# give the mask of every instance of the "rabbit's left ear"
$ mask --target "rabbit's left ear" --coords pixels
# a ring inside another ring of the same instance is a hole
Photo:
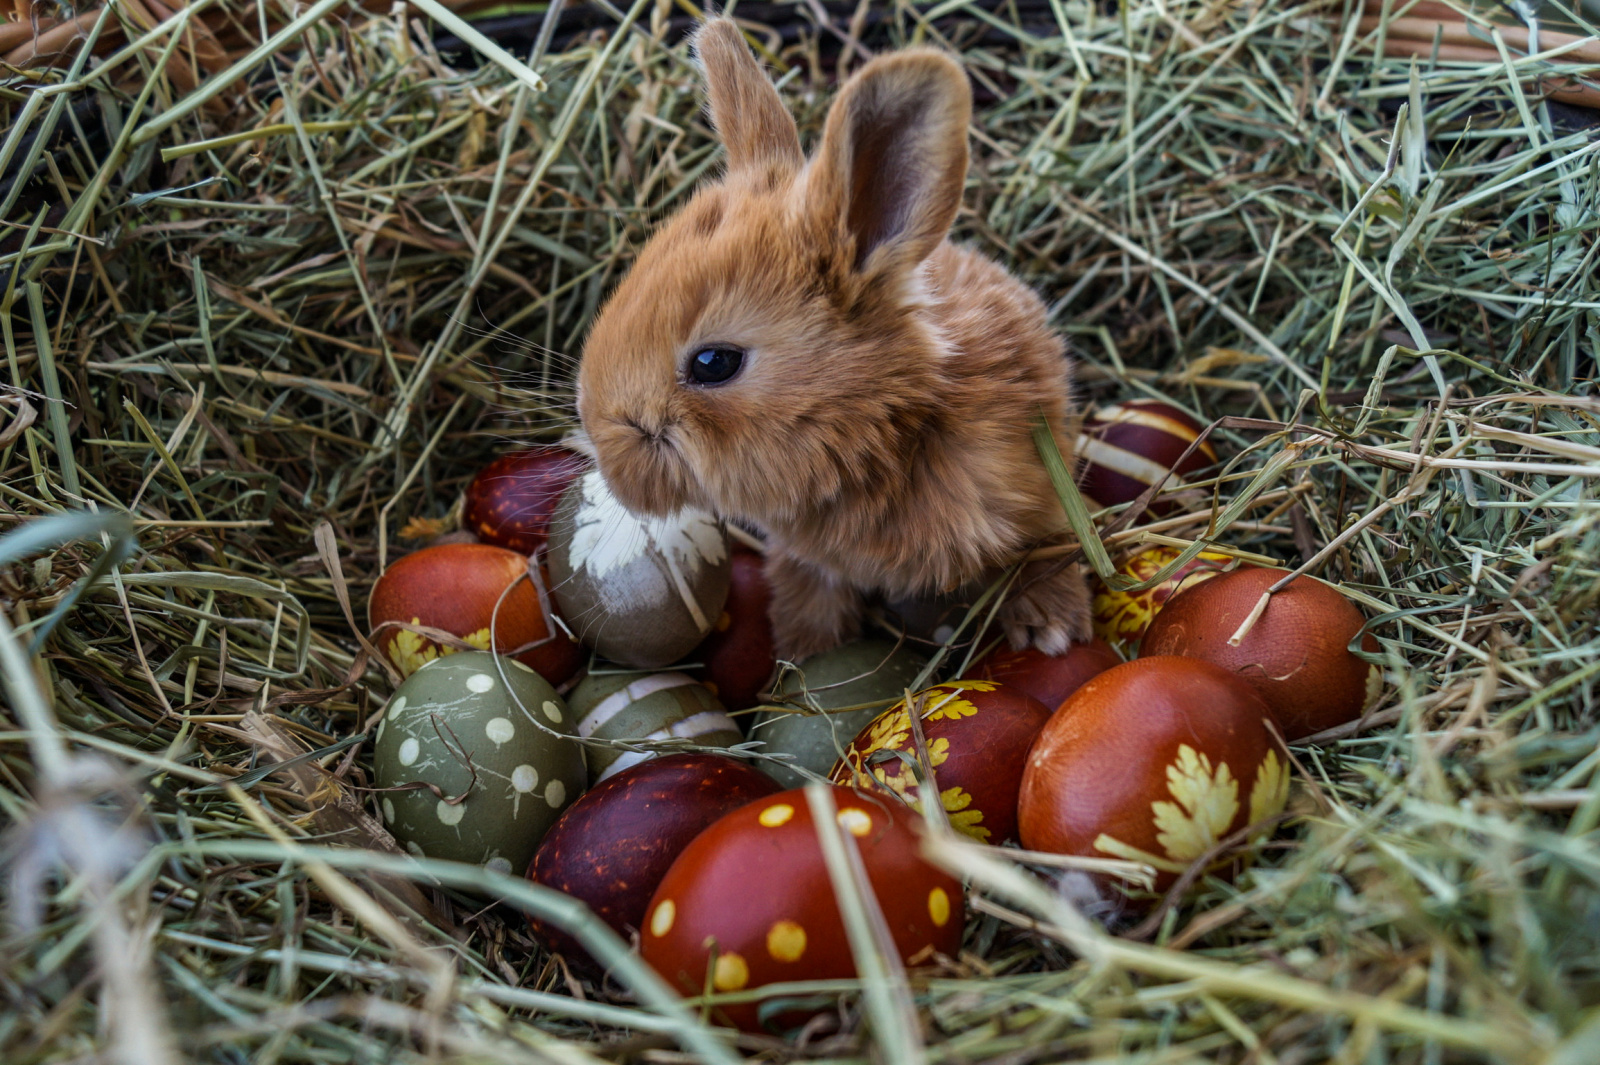
[[[796,124],[774,87],[751,52],[735,23],[726,17],[707,20],[695,34],[693,48],[704,69],[709,93],[709,107],[713,124],[727,149],[729,172],[776,163],[799,169],[804,161]]]
[[[967,129],[971,111],[971,92],[961,67],[944,53],[929,49],[915,49],[884,55],[869,62],[846,85],[829,109],[822,142],[808,179],[809,208],[834,224],[852,251],[856,268],[866,273],[909,268],[923,261],[945,238],[960,206],[968,162]]]

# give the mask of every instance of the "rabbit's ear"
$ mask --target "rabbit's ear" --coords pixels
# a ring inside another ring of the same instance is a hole
[[[727,149],[729,171],[777,163],[799,168],[804,162],[796,124],[731,18],[716,18],[704,22],[695,35],[693,47],[706,75],[712,123]]]
[[[946,236],[959,208],[967,169],[967,127],[971,110],[971,93],[964,73],[956,62],[942,52],[918,48],[874,58],[849,81],[829,109],[821,146],[808,181],[811,208],[834,221],[842,238],[852,244],[855,267],[866,272],[911,267],[928,257]]]

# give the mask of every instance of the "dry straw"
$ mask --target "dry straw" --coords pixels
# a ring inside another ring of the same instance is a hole
[[[1544,96],[1582,86],[1589,46],[1540,45],[1522,10],[1580,37],[1594,32],[1577,5],[1519,4],[1451,22],[1461,4],[1041,0],[734,4],[812,135],[832,83],[867,51],[920,41],[959,49],[979,97],[962,234],[1035,280],[1080,353],[1086,398],[1159,395],[1209,421],[1227,463],[1189,493],[1187,514],[1100,513],[1089,554],[1102,565],[1145,542],[1263,557],[1337,583],[1369,613],[1389,691],[1370,719],[1298,748],[1294,814],[1233,883],[1207,879],[1132,939],[1107,935],[1047,890],[1054,867],[938,841],[935,854],[971,878],[976,904],[964,954],[930,973],[872,964],[873,986],[791,1044],[706,1027],[707,1002],[677,1000],[589,916],[510,877],[356,850],[336,810],[360,809],[369,752],[358,742],[392,688],[350,627],[382,562],[448,515],[465,478],[509,439],[553,438],[570,420],[570,375],[586,324],[651,227],[718,166],[682,41],[694,8],[661,2],[504,6],[467,25],[442,6],[125,1],[100,10],[19,6],[7,29],[0,140],[0,658],[6,683],[0,783],[11,883],[0,965],[0,1061],[264,1062],[726,1060],[737,1052],[860,1060],[1587,1064],[1600,1059],[1600,721],[1600,404],[1593,396],[1599,309],[1596,116]],[[523,910],[566,923],[618,963],[609,982],[581,982],[531,942]],[[855,950],[877,950],[869,905],[849,905]],[[847,895],[861,879],[836,845],[829,868]],[[847,981],[776,989],[790,996],[857,987]]]

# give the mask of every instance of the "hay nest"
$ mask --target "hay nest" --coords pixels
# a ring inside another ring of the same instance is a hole
[[[476,8],[469,24],[444,5],[144,3],[79,8],[20,4],[4,36],[0,428],[0,654],[8,720],[0,734],[0,814],[11,824],[0,1060],[265,1062],[730,1060],[739,1053],[900,1061],[1591,1062],[1600,1057],[1600,726],[1593,707],[1600,670],[1600,404],[1591,393],[1600,328],[1595,236],[1600,157],[1593,114],[1550,98],[1583,99],[1588,26],[1577,6],[1548,5],[1573,44],[1445,4],[1264,4],[1179,0],[737,4],[810,133],[836,79],[868,51],[921,40],[960,50],[979,96],[970,187],[959,233],[1033,279],[1080,352],[1089,398],[1160,395],[1211,422],[1228,459],[1200,513],[1133,520],[1104,545],[1217,542],[1317,573],[1367,608],[1387,677],[1384,702],[1362,725],[1297,748],[1293,815],[1234,884],[1209,880],[1128,937],[1087,925],[1016,865],[975,859],[967,870],[982,900],[961,957],[911,986],[915,1017],[872,1015],[857,995],[795,1042],[714,1031],[625,959],[609,983],[582,982],[531,941],[520,911],[560,905],[505,876],[390,857],[365,810],[366,726],[392,689],[352,621],[383,564],[447,518],[466,478],[510,439],[552,438],[571,421],[569,375],[587,322],[651,228],[718,164],[681,39],[695,10],[662,1]]]

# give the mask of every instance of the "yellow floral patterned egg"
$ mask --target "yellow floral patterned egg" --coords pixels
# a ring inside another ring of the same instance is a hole
[[[1016,806],[1027,750],[1051,713],[1041,702],[1011,686],[987,680],[960,680],[934,686],[890,708],[867,725],[846,750],[831,774],[834,782],[869,790],[880,789],[896,793],[920,810],[919,787],[921,771],[911,714],[917,713],[926,751],[926,759],[951,827],[983,843],[998,844],[1016,839]]]
[[[1202,552],[1160,583],[1144,590],[1128,592],[1113,590],[1097,582],[1092,602],[1092,622],[1096,636],[1124,650],[1138,643],[1163,605],[1180,591],[1209,579],[1231,568],[1234,562],[1230,556],[1213,552]],[[1180,556],[1180,550],[1167,546],[1154,546],[1141,551],[1127,559],[1118,569],[1119,574],[1141,582],[1148,580]]]

